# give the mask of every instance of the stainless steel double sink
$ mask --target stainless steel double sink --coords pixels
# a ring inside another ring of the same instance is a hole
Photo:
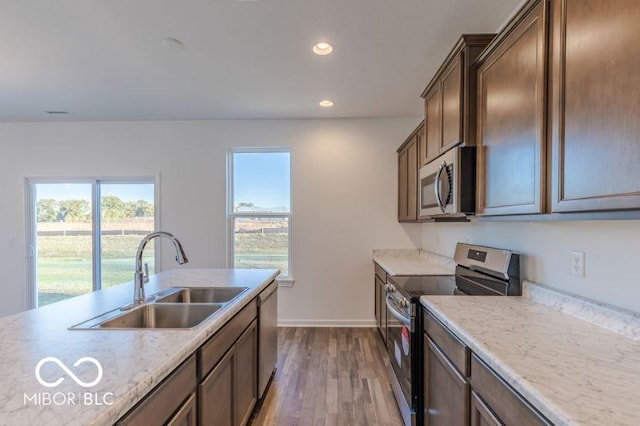
[[[68,328],[72,330],[106,330],[129,329],[189,329],[198,325],[249,289],[246,287],[174,287],[163,291],[151,297],[149,302],[138,306],[118,308]]]

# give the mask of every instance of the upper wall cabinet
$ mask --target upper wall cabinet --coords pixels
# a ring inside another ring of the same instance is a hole
[[[479,34],[477,35],[463,35],[448,56],[434,77],[421,95],[425,100],[426,150],[421,157],[425,164],[451,148],[461,143],[468,145],[475,145],[476,119],[476,74],[472,65],[480,53],[493,38],[494,34]]]
[[[551,206],[553,212],[592,211],[640,208],[640,45],[637,31],[640,20],[640,8],[637,0],[557,0],[553,2],[551,43],[552,89],[552,189]]]
[[[418,159],[422,150],[421,146],[424,145],[424,122],[421,122],[402,145],[397,149],[398,155],[398,221],[403,222],[417,221],[418,203]]]
[[[545,208],[546,106],[547,9],[547,0],[529,2],[478,58],[477,65],[478,104],[477,125],[477,215],[531,214],[543,213]]]

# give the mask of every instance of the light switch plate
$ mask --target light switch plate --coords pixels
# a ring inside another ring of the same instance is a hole
[[[585,253],[583,252],[573,251],[571,258],[571,271],[572,275],[578,276],[584,279],[585,275]]]

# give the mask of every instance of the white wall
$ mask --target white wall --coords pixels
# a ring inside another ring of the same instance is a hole
[[[637,274],[640,255],[640,221],[590,221],[564,222],[508,222],[458,223],[454,224],[434,223],[422,225],[422,248],[451,257],[458,241],[516,250],[521,253],[521,270],[522,278],[548,285],[561,290],[635,311],[640,313],[640,279]],[[570,274],[571,251],[585,251],[585,279]]]
[[[289,324],[373,324],[373,294],[371,249],[385,247],[417,247],[420,242],[420,225],[399,225],[396,220],[396,148],[417,124],[418,119],[374,119],[330,120],[307,120],[77,123],[0,123],[0,194],[3,201],[0,207],[0,286],[3,296],[0,300],[0,316],[25,309],[24,177],[160,175],[160,204],[161,228],[175,233],[183,243],[191,261],[188,267],[224,267],[226,262],[225,157],[228,146],[291,146],[293,165],[293,238],[295,287],[280,290],[280,321]],[[176,267],[169,250],[164,250],[161,266],[167,269]]]

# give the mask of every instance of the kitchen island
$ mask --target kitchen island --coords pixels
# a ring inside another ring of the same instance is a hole
[[[132,302],[133,284],[128,283],[0,319],[0,425],[110,425],[115,423],[196,351],[275,279],[279,272],[274,270],[208,269],[183,269],[163,272],[153,276],[145,286],[148,296],[171,287],[249,287],[246,291],[196,327],[189,329],[83,330],[68,330],[69,327]],[[36,366],[48,357],[56,357],[73,375],[52,361],[42,366],[42,378],[46,386],[36,376]],[[103,374],[96,374],[96,366],[90,362],[75,363],[84,357],[94,358],[100,365]],[[99,378],[98,384],[85,387]]]

